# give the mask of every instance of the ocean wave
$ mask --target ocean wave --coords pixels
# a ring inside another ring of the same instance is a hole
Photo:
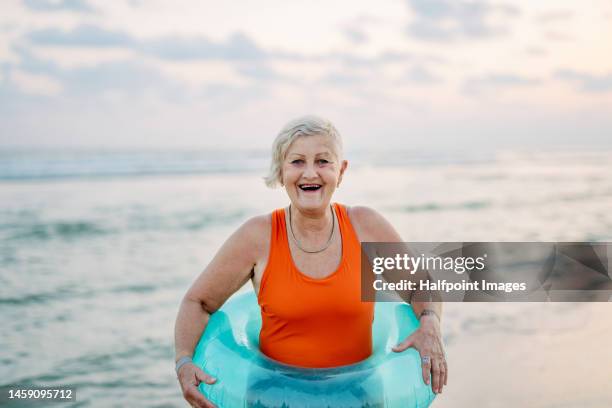
[[[473,200],[456,203],[451,203],[431,201],[422,203],[399,206],[387,207],[393,211],[408,213],[413,213],[462,210],[465,211],[474,211],[492,207],[499,207],[507,209],[517,209],[515,208],[549,205],[557,203],[591,202],[595,200],[608,199],[612,197],[612,189],[602,189],[598,190],[594,190],[574,192],[565,192],[537,197],[533,199],[528,198],[494,202],[487,200]]]
[[[114,178],[201,174],[242,172],[255,170],[265,172],[269,159],[269,152],[260,151],[143,151],[0,151],[0,181],[13,181]]]
[[[135,285],[120,286],[113,288],[109,289],[108,292],[115,293],[147,293],[155,291],[159,289],[159,286],[148,284],[133,284]]]
[[[175,232],[180,231],[197,232],[216,225],[226,225],[245,218],[247,211],[243,209],[237,209],[233,211],[196,210],[190,211],[184,211],[167,214],[155,211],[147,212],[130,212],[126,214],[121,210],[99,217],[94,215],[89,219],[40,221],[36,214],[27,218],[15,217],[0,225],[0,237],[8,241],[30,241],[69,240],[100,237],[123,234],[132,232],[169,231]],[[5,216],[11,217],[10,213]]]
[[[428,212],[452,210],[468,210],[466,211],[479,210],[490,206],[493,204],[488,201],[466,201],[466,202],[450,204],[450,203],[430,202],[419,204],[400,206],[402,207],[395,207],[392,209],[408,213]]]
[[[128,293],[138,294],[151,293],[168,286],[161,284],[130,284],[128,285],[119,285],[102,288],[96,288],[71,285],[66,285],[50,291],[43,291],[35,293],[28,293],[18,296],[0,296],[0,305],[25,306],[25,307],[33,305],[48,304],[58,301],[62,302],[76,299],[77,298],[90,298],[98,296],[103,296],[107,294],[119,294]]]
[[[56,363],[52,369],[42,373],[14,380],[10,383],[0,385],[5,387],[13,384],[26,385],[52,384],[60,382],[66,382],[78,389],[88,388],[143,387],[158,386],[163,384],[149,379],[134,379],[130,380],[116,377],[97,380],[91,377],[99,377],[100,373],[116,372],[124,368],[126,364],[136,367],[146,361],[171,359],[173,348],[171,343],[149,338],[145,338],[135,343],[122,345],[121,347],[112,351],[106,351],[90,352],[74,358],[65,359]]]
[[[45,240],[58,237],[67,239],[80,238],[87,236],[96,236],[109,234],[111,231],[101,226],[89,221],[57,221],[53,222],[28,224],[7,224],[0,226],[0,230],[4,229],[14,231],[9,236],[9,240]]]
[[[35,304],[45,304],[57,300],[64,300],[76,297],[87,297],[92,295],[94,291],[84,288],[80,288],[74,285],[66,285],[68,286],[63,286],[51,291],[44,291],[36,293],[26,293],[19,296],[12,296],[0,297],[0,305],[25,306],[29,306]]]

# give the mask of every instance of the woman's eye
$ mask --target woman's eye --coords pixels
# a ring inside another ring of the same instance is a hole
[[[305,162],[301,159],[296,159],[290,162],[293,164],[301,164]]]
[[[325,159],[320,159],[318,160],[319,164],[326,164],[330,162]]]

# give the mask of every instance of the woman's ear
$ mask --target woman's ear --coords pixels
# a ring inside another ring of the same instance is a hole
[[[348,165],[348,161],[346,160],[342,160],[341,165],[340,172],[337,184],[337,187],[339,187],[343,177],[344,172],[346,171]]]

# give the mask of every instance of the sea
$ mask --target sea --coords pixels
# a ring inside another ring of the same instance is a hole
[[[131,407],[186,407],[174,371],[174,324],[181,298],[229,235],[249,218],[289,204],[285,190],[267,188],[263,181],[270,161],[268,150],[143,150],[15,149],[0,151],[0,387],[75,387],[77,400],[52,406]],[[345,204],[370,206],[385,216],[406,241],[612,241],[612,150],[581,148],[541,150],[453,151],[383,150],[346,152],[349,165],[343,182],[332,200]],[[595,407],[612,405],[610,378],[612,334],[609,303],[530,304],[445,304],[443,331],[449,363],[449,383],[433,406],[480,406]],[[40,402],[3,400],[0,405],[40,407]]]

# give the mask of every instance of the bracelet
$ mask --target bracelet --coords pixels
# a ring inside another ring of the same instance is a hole
[[[192,363],[192,358],[189,356],[185,356],[181,358],[176,362],[175,371],[178,376],[179,369],[184,365],[188,363]]]
[[[419,316],[419,320],[424,316],[431,315],[435,315],[438,320],[440,323],[440,318],[437,313],[433,310],[429,309],[424,309]]]

